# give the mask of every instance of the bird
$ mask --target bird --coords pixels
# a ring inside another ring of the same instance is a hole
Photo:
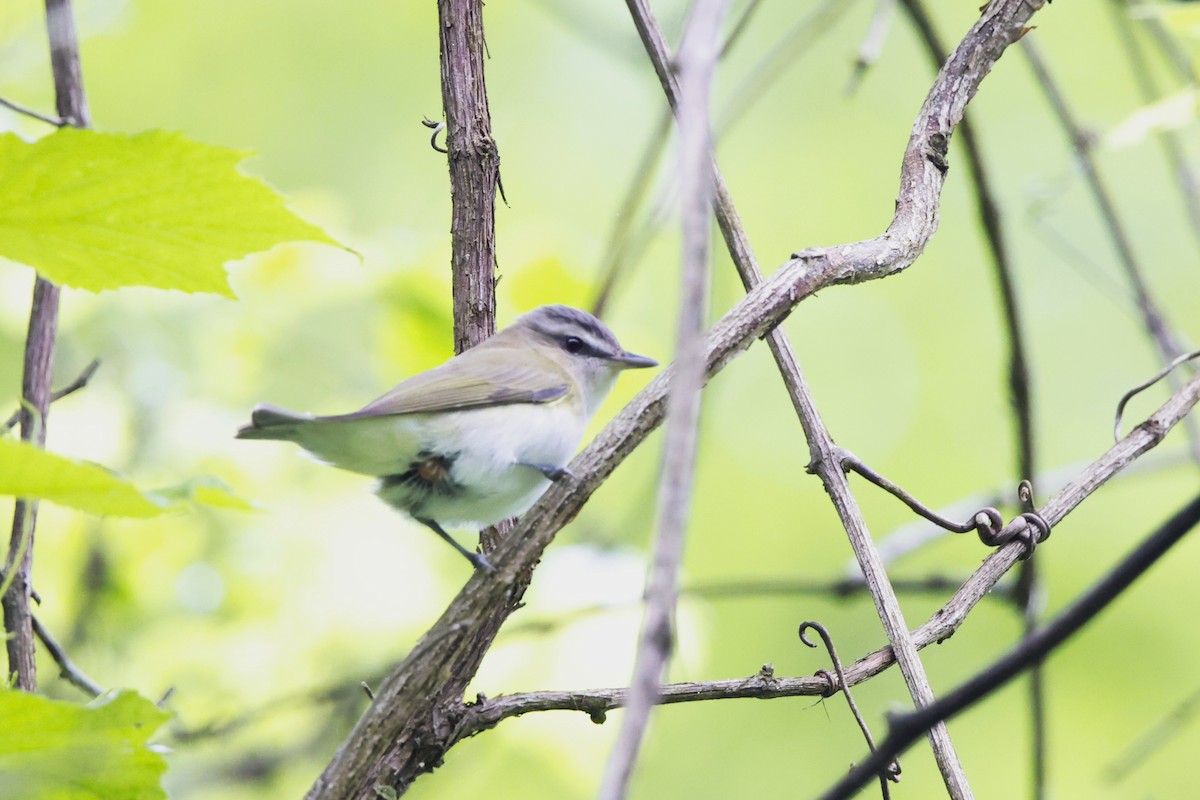
[[[236,431],[239,439],[288,441],[296,444],[320,461],[356,473],[377,477],[376,494],[386,503],[434,531],[479,570],[495,571],[484,555],[468,550],[445,531],[445,527],[475,525],[482,529],[527,511],[553,482],[572,477],[566,465],[581,444],[588,423],[611,390],[620,372],[658,366],[654,359],[626,351],[606,324],[587,312],[564,305],[544,305],[529,312],[478,345],[429,370],[410,377],[357,411],[328,417],[299,413],[271,404],[259,404],[252,410],[250,423]]]

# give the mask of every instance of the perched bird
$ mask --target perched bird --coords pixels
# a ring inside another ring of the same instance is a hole
[[[475,524],[482,528],[525,512],[553,482],[569,475],[566,465],[579,446],[589,421],[624,369],[654,367],[657,361],[625,351],[609,328],[587,312],[561,305],[547,305],[531,311],[484,342],[434,368],[407,379],[358,411],[336,416],[313,416],[262,403],[253,410],[250,424],[238,430],[237,438],[293,441],[321,461],[346,470],[381,478],[376,492],[386,503],[405,512],[449,542],[477,568],[493,569],[483,556],[466,549],[445,532],[443,525]]]

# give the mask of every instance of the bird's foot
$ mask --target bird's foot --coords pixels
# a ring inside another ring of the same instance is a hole
[[[526,462],[518,462],[519,464],[536,470],[553,482],[557,482],[566,478],[575,478],[575,475],[566,467],[560,467],[552,465]]]
[[[477,553],[468,553],[466,558],[473,564],[477,570],[481,570],[485,572],[492,573],[496,573],[496,568],[492,566],[488,560],[481,554]]]

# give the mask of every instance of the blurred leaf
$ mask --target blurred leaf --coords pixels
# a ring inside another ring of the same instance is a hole
[[[58,283],[91,290],[138,286],[232,295],[223,264],[288,241],[307,240],[338,244],[320,229],[299,219],[285,208],[280,197],[262,181],[239,173],[236,165],[248,154],[193,142],[179,134],[157,131],[125,135],[64,128],[31,144],[10,133],[0,139],[0,256],[31,266]]]
[[[1195,121],[1197,116],[1197,89],[1188,88],[1136,110],[1106,133],[1103,140],[1103,146],[1107,149],[1118,149],[1138,144],[1151,134],[1167,130],[1175,130],[1188,125]]]
[[[19,691],[5,690],[0,691],[0,717],[5,723],[0,729],[0,795],[8,800],[148,800],[167,797],[159,782],[167,767],[164,758],[149,748],[147,741],[171,715],[157,708],[152,702],[130,691],[108,694],[84,706],[49,699]]]
[[[1178,35],[1194,37],[1200,34],[1200,9],[1180,3],[1151,6],[1146,9],[1139,8],[1135,10],[1140,15],[1158,13],[1169,30]]]
[[[151,494],[169,503],[187,503],[231,510],[244,511],[256,511],[256,507],[250,502],[238,496],[223,482],[212,476],[199,476],[188,480],[178,486],[157,490]]]
[[[54,503],[102,515],[145,518],[161,514],[169,508],[169,503],[149,497],[113,473],[96,464],[74,461],[11,438],[0,438],[0,494],[48,500]]]

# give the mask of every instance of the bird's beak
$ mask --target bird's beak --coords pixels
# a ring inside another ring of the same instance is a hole
[[[628,352],[623,352],[611,359],[623,368],[628,369],[650,368],[658,366],[658,362],[652,358]]]

